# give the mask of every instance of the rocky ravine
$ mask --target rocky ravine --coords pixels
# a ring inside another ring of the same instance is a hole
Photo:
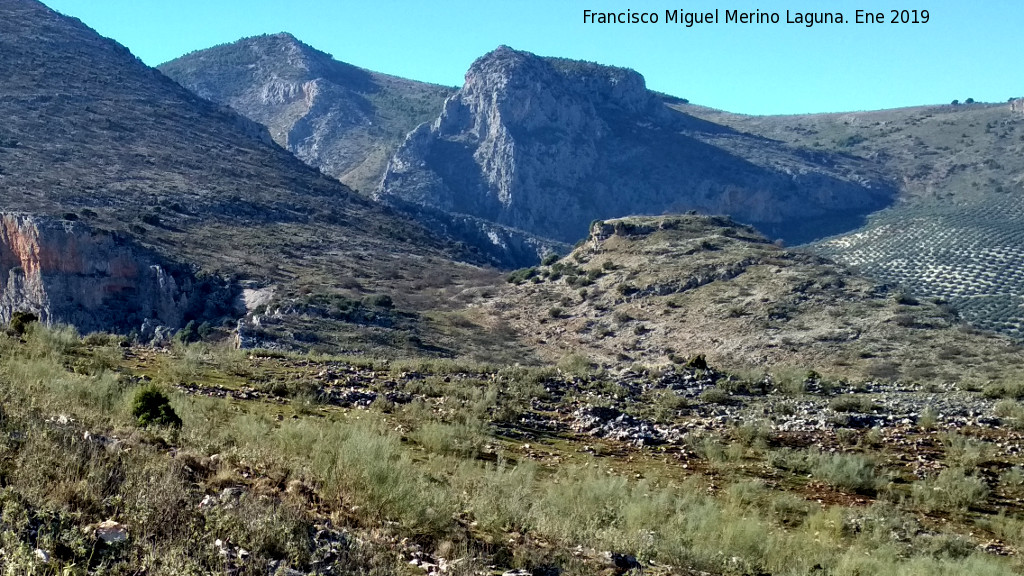
[[[421,206],[477,217],[564,242],[573,242],[586,235],[591,220],[634,214],[658,214],[691,210],[726,214],[793,243],[856,226],[860,216],[889,204],[896,191],[869,162],[849,156],[812,153],[701,120],[668,107],[665,98],[647,90],[642,76],[631,70],[539,56],[502,47],[478,59],[467,73],[464,87],[446,101],[438,119],[413,131],[391,161],[375,196],[396,206]]]
[[[0,298],[0,322],[7,323],[16,311],[33,312],[45,323],[68,323],[83,331],[140,329],[144,333],[153,331],[157,326],[180,327],[189,319],[202,315],[225,312],[214,303],[220,301],[222,307],[230,302],[230,291],[210,280],[198,280],[184,267],[164,260],[120,234],[91,229],[79,223],[13,213],[0,214],[0,278],[4,282]]]

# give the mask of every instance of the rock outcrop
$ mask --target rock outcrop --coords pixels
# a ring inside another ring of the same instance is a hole
[[[1024,98],[1018,98],[1010,101],[1011,112],[1024,113]]]
[[[573,242],[585,235],[591,220],[633,214],[658,214],[691,210],[727,214],[789,241],[800,241],[824,234],[820,223],[828,222],[832,229],[855,225],[858,216],[890,203],[896,191],[868,162],[855,158],[793,150],[773,141],[742,134],[667,107],[662,97],[646,89],[644,77],[631,70],[561,59],[543,58],[503,46],[477,60],[467,73],[464,87],[446,101],[439,118],[412,131],[390,162],[375,197],[397,206],[417,205],[474,216],[564,242]],[[789,226],[794,220],[815,225]]]
[[[4,282],[0,296],[0,321],[8,322],[15,311],[33,312],[44,323],[66,323],[76,326],[80,331],[117,330],[126,331],[139,328],[144,324],[180,327],[189,318],[203,311],[204,303],[199,283],[185,267],[168,262],[119,234],[91,229],[77,222],[61,221],[21,214],[5,213],[0,216],[0,281]]]

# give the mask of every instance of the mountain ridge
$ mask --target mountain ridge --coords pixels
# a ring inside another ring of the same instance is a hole
[[[893,193],[889,182],[866,161],[845,157],[811,156],[679,112],[666,106],[662,96],[647,90],[642,75],[632,70],[561,58],[541,57],[504,46],[478,59],[467,73],[467,83],[456,92],[449,91],[431,114],[404,125],[408,134],[395,143],[372,188],[374,197],[414,215],[423,210],[448,212],[458,219],[481,219],[476,236],[491,222],[563,243],[576,242],[593,218],[639,213],[656,214],[694,209],[737,216],[791,242],[820,237],[814,226],[828,226],[831,233],[857,224],[859,215],[888,203]],[[183,84],[269,125],[280,143],[281,131],[265,116],[277,114],[250,95],[276,85],[260,76],[241,83],[238,78],[251,73],[234,67],[225,52],[250,54],[253,43],[278,42],[281,34],[247,39],[188,55],[160,67]],[[818,220],[797,232],[783,221],[789,209]],[[287,145],[309,163],[331,174],[326,154],[315,158]],[[331,134],[321,125],[315,138],[321,143],[346,139],[340,132]],[[260,61],[292,71],[285,59],[267,57]],[[657,156],[659,148],[672,150],[657,161],[642,160],[648,151]],[[316,51],[286,35],[284,44]],[[726,185],[709,176],[713,172],[731,175]],[[571,154],[559,149],[556,142],[570,142]],[[632,203],[624,200],[640,190],[644,197]],[[793,190],[802,190],[802,202],[792,202]],[[202,58],[217,62],[204,68]],[[639,169],[629,165],[632,160],[643,164]]]

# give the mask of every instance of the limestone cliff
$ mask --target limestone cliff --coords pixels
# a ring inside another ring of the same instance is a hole
[[[14,311],[32,311],[45,323],[69,323],[84,332],[111,329],[125,331],[140,327],[144,322],[179,328],[188,317],[202,311],[204,306],[197,280],[181,266],[166,262],[123,236],[109,232],[92,230],[76,222],[60,221],[22,214],[6,213],[0,216],[0,282],[4,283],[0,297],[0,321],[7,322]]]
[[[796,150],[770,140],[740,133],[669,108],[662,97],[646,89],[644,77],[631,70],[561,59],[543,58],[503,46],[477,60],[467,73],[464,87],[448,99],[437,120],[413,130],[391,161],[375,196],[396,206],[418,205],[474,216],[568,243],[583,237],[591,220],[633,214],[658,214],[691,210],[727,214],[790,241],[802,241],[859,223],[858,216],[890,203],[896,191],[874,167],[862,159]]]

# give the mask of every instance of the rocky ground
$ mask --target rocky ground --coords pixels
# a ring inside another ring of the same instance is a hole
[[[530,455],[530,443],[554,436],[587,445],[587,438],[600,439],[628,453],[635,450],[675,454],[683,460],[699,457],[692,450],[695,438],[714,437],[728,440],[745,427],[755,429],[773,444],[837,450],[852,439],[875,433],[874,441],[897,453],[896,459],[908,461],[918,477],[934,470],[941,451],[921,452],[922,446],[935,444],[926,438],[935,431],[995,438],[992,459],[1016,459],[1024,456],[1024,436],[1019,430],[1017,413],[1000,415],[998,396],[952,384],[922,386],[896,382],[828,382],[813,373],[802,381],[797,391],[782,389],[769,375],[752,383],[708,367],[681,366],[658,371],[626,369],[614,374],[581,375],[558,371],[545,374],[541,382],[542,396],[530,398],[524,410],[495,423],[501,436]],[[286,363],[318,409],[391,410],[418,400],[439,414],[453,415],[452,398],[437,388],[505,386],[509,377],[499,372],[458,371],[441,375],[423,371],[365,367],[343,362],[294,362],[262,357],[258,350],[248,357],[253,363]],[[246,402],[255,401],[286,405],[293,401],[294,388],[275,382],[271,387],[246,383],[236,386],[221,386],[192,382],[177,386],[182,393]],[[654,403],[670,407],[654,416]]]

